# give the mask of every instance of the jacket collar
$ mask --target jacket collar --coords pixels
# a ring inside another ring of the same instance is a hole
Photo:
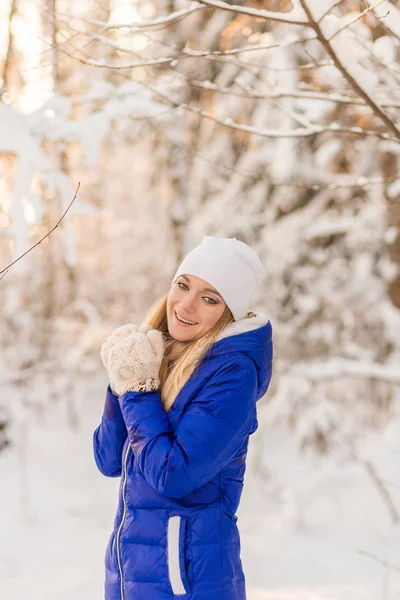
[[[258,312],[258,313],[249,310],[245,317],[239,320],[233,322],[229,324],[216,336],[215,341],[216,342],[228,337],[257,329],[267,324],[269,320],[269,318],[266,313]]]

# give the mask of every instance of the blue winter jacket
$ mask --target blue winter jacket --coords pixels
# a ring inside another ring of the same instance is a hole
[[[259,313],[228,325],[218,337],[197,370],[181,390],[167,413],[161,402],[159,391],[145,392],[127,392],[119,397],[113,394],[108,386],[102,420],[93,437],[95,461],[102,474],[111,477],[121,477],[118,506],[113,531],[110,537],[105,556],[105,600],[165,600],[178,597],[184,600],[246,600],[245,581],[240,555],[240,541],[236,513],[242,492],[249,435],[257,429],[256,402],[267,392],[272,370],[272,327],[266,315]]]

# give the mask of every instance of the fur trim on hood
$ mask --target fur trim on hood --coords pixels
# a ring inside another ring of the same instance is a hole
[[[237,335],[245,332],[254,330],[260,328],[268,323],[269,319],[266,313],[256,313],[252,311],[248,311],[247,315],[241,319],[228,324],[216,337],[214,341],[215,342],[219,341],[227,337]]]

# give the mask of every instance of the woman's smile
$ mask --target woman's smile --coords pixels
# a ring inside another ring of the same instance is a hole
[[[189,321],[188,319],[184,319],[178,314],[176,310],[174,310],[175,315],[177,323],[182,326],[190,327],[198,324],[197,322]]]

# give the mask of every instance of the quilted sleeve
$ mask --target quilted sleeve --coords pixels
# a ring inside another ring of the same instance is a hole
[[[122,451],[124,443],[127,437],[127,431],[119,403],[118,396],[112,393],[110,385],[108,385],[103,413],[101,422],[94,432],[93,437],[93,448],[95,461],[98,468],[103,475],[111,477],[116,477],[121,475],[122,469]]]
[[[180,498],[202,486],[217,475],[235,454],[251,430],[255,408],[257,383],[256,367],[251,359],[245,357],[227,360],[215,373],[197,397],[189,406],[179,422],[174,432],[162,404],[159,391],[147,392],[127,392],[119,397],[122,412],[127,427],[129,440],[138,461],[139,467],[147,481],[161,494],[169,497]]]

